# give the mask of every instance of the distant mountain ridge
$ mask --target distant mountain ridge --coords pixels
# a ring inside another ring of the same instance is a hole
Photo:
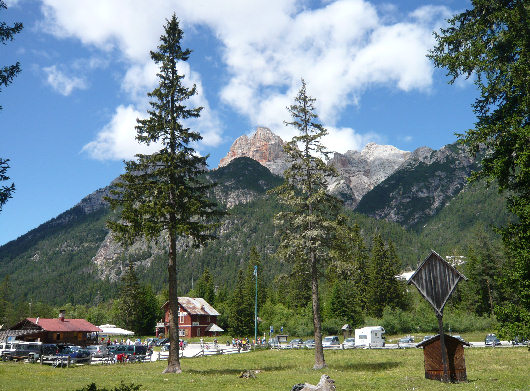
[[[348,207],[354,208],[364,195],[398,168],[411,154],[407,151],[402,151],[391,145],[378,145],[374,143],[368,143],[362,151],[349,151],[343,154],[334,151],[329,163],[337,169],[339,176],[329,181],[329,191],[343,200]],[[283,150],[284,141],[267,127],[258,127],[252,136],[243,135],[235,140],[226,156],[220,162],[219,167],[225,166],[234,159],[241,157],[250,157],[269,169],[273,174],[282,175],[289,165],[286,154]]]

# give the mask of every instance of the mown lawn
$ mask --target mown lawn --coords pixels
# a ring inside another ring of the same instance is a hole
[[[0,390],[75,390],[94,382],[100,387],[112,388],[122,382],[140,384],[143,391],[176,390],[290,390],[293,384],[307,382],[316,384],[323,373],[327,374],[336,381],[337,390],[424,390],[428,391],[445,390],[521,390],[530,390],[530,353],[527,348],[483,348],[465,349],[468,382],[459,384],[444,384],[424,379],[423,353],[421,349],[391,350],[362,350],[326,351],[327,368],[320,371],[312,371],[314,352],[310,350],[290,351],[263,351],[235,355],[215,356],[182,360],[183,373],[178,375],[166,375],[161,373],[165,366],[165,362],[135,364],[126,364],[103,366],[83,366],[71,368],[54,368],[37,364],[0,362]],[[246,369],[261,370],[255,379],[238,378],[239,374]]]

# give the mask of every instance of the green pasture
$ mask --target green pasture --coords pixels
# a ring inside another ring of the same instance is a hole
[[[455,390],[459,391],[474,390],[530,390],[530,353],[526,347],[511,347],[507,348],[478,348],[466,349],[465,356],[467,367],[468,382],[459,384],[445,384],[424,379],[423,351],[418,349],[384,350],[349,350],[325,351],[328,367],[320,371],[312,370],[314,350],[267,350],[240,354],[213,356],[181,360],[183,373],[177,375],[162,374],[166,362],[131,364],[98,365],[58,368],[37,364],[6,362],[0,362],[0,390],[75,390],[94,382],[99,387],[113,388],[123,382],[141,384],[144,391],[173,390],[290,390],[294,384],[305,382],[316,384],[322,374],[327,374],[336,381],[337,390],[411,390],[418,391]],[[239,374],[247,369],[260,371],[255,379],[239,378]]]

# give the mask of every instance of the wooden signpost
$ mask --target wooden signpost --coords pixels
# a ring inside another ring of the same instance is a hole
[[[438,320],[443,369],[443,376],[441,380],[444,382],[450,382],[448,367],[447,352],[444,335],[443,326],[443,310],[446,303],[461,279],[467,280],[467,278],[452,266],[439,255],[435,251],[431,251],[431,254],[425,259],[414,273],[408,280],[407,284],[414,284],[421,294],[431,305],[434,309]]]

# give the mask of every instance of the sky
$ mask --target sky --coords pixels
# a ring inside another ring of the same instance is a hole
[[[150,58],[150,51],[155,50],[167,19],[175,12],[184,33],[182,45],[193,50],[189,61],[178,65],[189,86],[196,84],[198,91],[189,104],[203,107],[201,117],[187,123],[204,138],[194,148],[202,155],[208,155],[209,168],[215,168],[237,137],[254,133],[257,126],[265,126],[288,141],[296,132],[283,124],[288,118],[287,106],[291,104],[304,78],[309,95],[315,98],[318,116],[329,132],[324,144],[332,151],[360,150],[369,142],[393,145],[402,150],[411,151],[422,146],[438,149],[457,140],[456,134],[473,127],[475,121],[471,105],[477,93],[472,80],[458,80],[450,86],[444,69],[436,69],[426,55],[435,43],[433,33],[443,27],[450,16],[470,6],[464,0],[321,0],[4,0],[9,9],[0,11],[0,22],[22,22],[25,28],[12,41],[0,46],[0,66],[21,62],[22,72],[0,94],[0,157],[11,159],[8,173],[17,190],[0,213],[0,245],[14,239],[72,207],[88,194],[107,185],[124,171],[123,161],[150,150],[134,141],[136,119],[145,117],[148,106],[147,93],[155,88],[157,68]]]

